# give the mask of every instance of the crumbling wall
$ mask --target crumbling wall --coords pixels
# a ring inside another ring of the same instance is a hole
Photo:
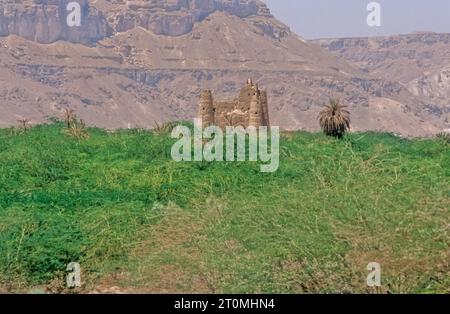
[[[214,101],[212,95],[211,91],[204,91],[200,97],[199,108],[199,117],[202,118],[204,126],[213,124],[223,129],[227,126],[241,126],[245,128],[249,126],[259,127],[260,126],[270,126],[267,93],[265,90],[260,90],[257,84],[254,84],[250,78],[242,89],[241,89],[237,98],[230,101]]]
[[[213,103],[212,93],[210,90],[207,90],[203,91],[200,97],[199,107],[199,111],[198,115],[202,120],[204,126],[211,125],[215,124],[215,121]]]
[[[215,124],[216,125],[222,128],[227,127],[225,126],[230,125],[230,119],[228,115],[228,113],[232,112],[236,106],[236,102],[231,101],[220,101],[218,102],[214,102]]]

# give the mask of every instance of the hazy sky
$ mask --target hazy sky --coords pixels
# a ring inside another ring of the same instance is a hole
[[[450,0],[376,0],[381,6],[381,27],[368,27],[367,22],[367,16],[371,13],[366,10],[367,6],[373,0],[265,0],[273,15],[291,27],[291,29],[301,36],[307,38],[342,37],[372,36],[379,35],[401,34],[422,31],[445,32],[450,33]]]

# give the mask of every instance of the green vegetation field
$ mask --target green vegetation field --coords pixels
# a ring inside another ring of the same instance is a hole
[[[71,292],[64,288],[65,267],[70,262],[81,263],[83,287],[74,292],[124,292],[313,293],[346,292],[415,293],[450,292],[449,260],[450,154],[449,145],[442,140],[405,140],[386,134],[356,133],[339,140],[305,132],[284,133],[281,143],[280,169],[272,174],[260,172],[259,164],[250,162],[237,163],[175,162],[169,157],[173,141],[168,134],[134,130],[109,133],[100,129],[89,129],[90,139],[77,139],[66,135],[62,122],[33,127],[25,132],[9,129],[0,129],[0,291],[29,291]],[[382,268],[382,288],[370,291],[366,285],[368,262],[379,262]]]

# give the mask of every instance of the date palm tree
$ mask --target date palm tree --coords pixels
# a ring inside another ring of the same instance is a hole
[[[26,131],[30,126],[30,122],[32,122],[28,119],[18,119],[17,121],[19,125],[19,129],[22,131]]]
[[[341,138],[346,132],[350,130],[350,112],[345,109],[347,107],[341,104],[340,100],[336,99],[331,99],[330,104],[325,107],[320,113],[318,118],[322,130],[326,135]]]
[[[70,129],[71,125],[76,121],[76,116],[74,110],[66,108],[64,108],[63,113],[63,119],[66,124],[68,129]]]
[[[155,134],[160,134],[169,133],[176,127],[177,123],[175,122],[166,122],[161,124],[154,120],[155,128],[154,126],[153,132],[157,133]]]
[[[450,144],[450,132],[442,131],[444,132],[442,132],[438,134],[437,134],[436,138],[446,144]]]
[[[86,139],[90,137],[90,135],[86,127],[86,125],[84,121],[80,119],[79,121],[76,119],[75,118],[73,122],[71,122],[71,126],[69,129],[69,134],[78,139]]]

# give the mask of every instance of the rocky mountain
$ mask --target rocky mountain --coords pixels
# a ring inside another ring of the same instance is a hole
[[[404,86],[415,96],[426,104],[423,108],[423,116],[431,120],[439,120],[448,128],[450,124],[450,34],[422,33],[384,37],[364,38],[323,39],[314,41],[338,56],[356,65],[363,71],[374,77],[381,79],[400,82]]]
[[[67,5],[71,0],[26,0],[22,1],[8,0],[2,0],[0,4],[0,36],[15,35],[34,41],[47,44],[52,43],[58,40],[63,40],[74,43],[92,43],[111,35],[112,31],[103,14],[94,7],[89,5],[88,0],[75,1],[80,4],[84,26],[79,28],[69,27],[67,23]]]
[[[80,27],[67,26],[67,4],[71,1],[41,0],[0,0],[0,127],[15,124],[18,118],[29,118],[36,123],[45,121],[50,116],[59,115],[62,108],[71,107],[89,124],[110,128],[123,127],[152,127],[157,122],[192,118],[196,115],[198,98],[202,89],[211,89],[222,98],[233,98],[249,76],[268,90],[271,123],[286,129],[317,130],[317,113],[330,97],[341,97],[352,111],[354,130],[380,130],[416,136],[434,134],[443,128],[444,121],[426,110],[430,103],[399,80],[374,75],[360,64],[355,65],[327,51],[317,43],[307,42],[295,34],[285,25],[273,17],[265,4],[258,0],[160,0],[138,1],[103,0],[78,0],[82,14]]]
[[[94,43],[115,33],[128,31],[140,26],[156,35],[177,36],[186,34],[192,31],[195,24],[202,21],[215,12],[223,12],[241,18],[254,18],[253,23],[265,33],[277,38],[285,36],[289,31],[283,24],[269,23],[256,17],[271,17],[270,12],[266,6],[255,0],[235,1],[207,0],[194,1],[190,0],[174,0],[138,1],[100,0],[96,1],[80,0],[76,1],[70,0],[3,0],[0,7],[0,36],[17,35],[41,43],[52,43],[59,40],[63,40],[73,43]],[[68,4],[75,2],[79,4],[81,9],[83,27],[77,28],[69,27],[66,22]]]

